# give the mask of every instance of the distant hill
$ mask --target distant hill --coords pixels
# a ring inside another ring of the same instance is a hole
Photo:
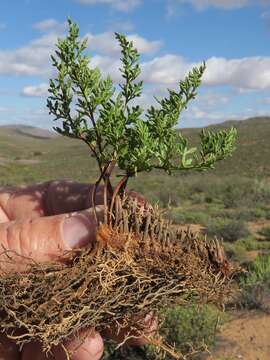
[[[208,126],[207,129],[216,130],[233,126],[237,129],[238,135],[236,145],[236,150],[231,158],[228,159],[217,164],[214,173],[222,174],[236,174],[248,176],[265,176],[270,177],[270,117],[256,117],[238,121],[234,120],[226,121],[220,124]],[[180,130],[191,140],[191,143],[195,143],[198,138],[198,135],[202,129],[200,128],[191,128],[189,129]]]
[[[95,160],[91,157],[87,145],[78,140],[67,138],[46,130],[28,126],[13,125],[0,127],[0,184],[19,184],[45,180],[66,178],[89,182],[95,181],[98,171]],[[227,121],[221,124],[210,126],[211,129],[220,129],[225,127],[236,126],[238,133],[236,150],[231,158],[218,163],[215,170],[208,172],[212,176],[226,177],[230,175],[249,177],[266,177],[270,179],[270,117],[262,117],[260,118],[252,118],[241,121]],[[190,144],[196,144],[201,129],[197,128],[180,130],[190,139]],[[157,176],[157,172],[141,175],[151,183]],[[195,172],[182,172],[174,175],[178,177],[185,176],[202,176]],[[159,181],[167,181],[168,175],[158,172]]]
[[[10,124],[12,125],[8,125],[0,126],[0,133],[3,129],[18,133],[19,134],[35,138],[44,139],[49,139],[57,137],[58,135],[57,133],[44,129],[32,126],[16,124]]]

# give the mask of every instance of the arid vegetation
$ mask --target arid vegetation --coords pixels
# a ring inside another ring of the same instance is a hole
[[[269,312],[269,258],[267,254],[270,248],[269,236],[270,220],[270,165],[268,160],[269,154],[270,118],[252,119],[234,124],[238,129],[239,139],[235,156],[208,173],[190,174],[181,173],[170,177],[157,172],[141,175],[131,181],[129,188],[135,188],[153,202],[157,202],[166,210],[167,216],[185,227],[190,224],[196,224],[195,228],[214,237],[223,238],[227,254],[231,260],[241,263],[249,272],[238,280],[243,290],[243,295],[234,306],[245,308],[252,312],[255,308],[265,312]],[[0,165],[2,169],[0,176],[1,185],[27,184],[51,179],[51,173],[56,178],[66,178],[86,182],[95,182],[98,172],[93,160],[89,157],[87,148],[78,141],[64,138],[41,139],[19,133],[13,128],[3,128],[0,132],[0,146],[1,154]],[[232,315],[225,315],[219,310],[209,306],[205,307],[177,308],[172,311],[164,311],[165,321],[160,331],[168,338],[168,342],[174,342],[179,350],[188,352],[203,349],[206,345],[210,350],[214,349],[215,340],[220,326],[224,321],[229,321],[237,312]],[[128,358],[133,359],[154,359],[150,348],[113,350],[113,346],[108,345],[105,360]],[[184,131],[193,138],[197,130],[193,129]],[[171,328],[178,328],[177,332],[171,333]],[[255,257],[264,253],[263,257]]]

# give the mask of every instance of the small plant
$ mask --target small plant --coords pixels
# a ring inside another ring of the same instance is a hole
[[[246,237],[250,235],[250,234],[245,222],[241,221],[230,220],[224,219],[216,219],[214,220],[209,222],[206,226],[206,231],[205,229],[206,234],[213,237],[216,236],[223,239],[224,241],[229,242],[233,242]]]
[[[134,102],[142,93],[143,80],[137,80],[140,74],[139,55],[132,41],[128,41],[124,35],[114,33],[121,49],[122,59],[122,66],[120,70],[124,81],[119,86],[120,91],[116,92],[110,77],[103,77],[97,68],[93,69],[89,67],[89,58],[82,53],[86,49],[87,40],[79,41],[79,27],[69,19],[69,33],[66,39],[58,40],[56,55],[51,57],[53,64],[57,71],[57,77],[50,81],[49,96],[47,105],[51,114],[55,115],[55,120],[62,120],[62,128],[55,127],[56,131],[65,136],[80,139],[86,143],[96,160],[100,170],[100,176],[97,181],[96,186],[103,180],[106,191],[114,198],[117,193],[123,194],[128,181],[132,177],[143,171],[149,172],[154,169],[160,169],[170,174],[176,170],[205,170],[213,167],[215,162],[223,159],[231,155],[233,150],[237,131],[233,128],[216,132],[202,130],[200,137],[200,148],[188,147],[188,141],[180,132],[175,130],[181,112],[196,95],[205,69],[205,64],[192,70],[185,79],[180,81],[177,90],[168,90],[168,97],[157,99],[157,107],[152,106],[145,111]],[[111,183],[111,175],[116,166],[124,173],[113,191]],[[93,191],[93,201],[96,196]]]
[[[269,226],[265,226],[267,227],[262,227],[264,228],[260,229],[259,234],[265,237],[266,240],[270,240],[270,228]]]
[[[163,310],[164,323],[160,330],[163,336],[167,339],[169,343],[174,343],[178,351],[184,354],[192,353],[192,351],[204,351],[205,349],[214,345],[218,326],[225,321],[226,317],[223,313],[213,306],[208,305],[200,306],[200,307],[193,305],[194,306],[182,307],[177,307],[170,309]]]
[[[193,359],[195,354],[200,354],[215,345],[216,335],[220,326],[228,320],[228,316],[213,306],[208,305],[200,306],[200,307],[192,305],[193,306],[179,306],[169,309],[164,309],[160,312],[160,316],[162,319],[162,324],[160,327],[160,332],[167,342],[175,344],[175,348],[183,355],[185,359]],[[116,350],[113,346],[108,346],[105,360],[122,359],[147,360],[168,360],[172,358],[164,353],[157,354],[155,350],[152,346],[147,345],[140,349],[129,348]]]
[[[224,246],[226,255],[230,261],[236,261],[241,264],[245,264],[250,261],[247,256],[247,252],[245,246],[241,243],[236,242],[234,243],[224,243]]]
[[[270,312],[270,255],[260,255],[250,264],[248,273],[241,278],[240,285],[242,289],[242,301],[244,305],[250,308],[258,308],[265,311]]]
[[[209,215],[204,212],[200,211],[185,210],[181,208],[173,208],[168,211],[167,217],[174,223],[177,224],[198,224],[203,225],[208,222],[209,222]]]
[[[179,357],[171,346],[164,345],[161,338],[145,336],[143,320],[149,311],[158,310],[166,304],[188,304],[201,303],[206,300],[219,303],[230,293],[231,276],[235,273],[226,260],[222,246],[216,241],[209,241],[205,238],[199,239],[193,234],[170,226],[162,217],[158,209],[125,192],[128,180],[141,172],[159,169],[171,174],[175,170],[205,170],[213,167],[216,162],[230,156],[234,148],[236,133],[234,128],[217,132],[201,131],[199,149],[188,146],[188,140],[175,128],[181,112],[195,96],[206,65],[195,68],[180,82],[177,90],[169,90],[168,96],[158,101],[157,107],[152,106],[144,112],[135,102],[142,92],[142,81],[138,80],[140,72],[139,55],[132,42],[123,35],[115,33],[121,49],[121,71],[123,80],[117,93],[110,78],[102,76],[99,70],[90,68],[88,56],[82,54],[86,47],[86,40],[79,41],[79,27],[69,19],[69,32],[66,38],[58,40],[56,55],[51,58],[57,73],[56,78],[51,80],[47,105],[56,120],[62,120],[62,128],[54,127],[62,135],[81,140],[86,143],[97,162],[100,173],[92,193],[92,205],[96,203],[96,190],[100,183],[104,182],[104,221],[97,221],[98,227],[92,246],[66,254],[68,264],[42,264],[32,263],[27,273],[0,276],[0,313],[4,313],[0,323],[0,331],[12,333],[18,323],[22,325],[25,334],[12,337],[21,345],[31,340],[41,341],[44,350],[48,352],[53,344],[57,344],[86,326],[93,327],[101,333],[114,324],[119,331],[122,326],[132,329],[126,334],[124,342],[131,337],[145,337],[154,345],[165,350],[174,357]],[[113,173],[116,168],[121,171],[120,180],[113,186]],[[31,310],[26,312],[20,311],[26,304]],[[42,295],[33,297],[33,293]],[[65,287],[63,291],[63,276]]]

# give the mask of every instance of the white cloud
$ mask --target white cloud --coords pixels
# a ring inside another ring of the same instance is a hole
[[[231,9],[241,8],[249,4],[251,2],[248,0],[180,0],[181,3],[189,3],[193,5],[196,9],[200,10],[204,10],[204,9],[212,6],[214,7],[226,9],[228,10]]]
[[[99,4],[108,5],[120,11],[129,11],[135,8],[141,4],[141,0],[74,0],[78,3],[85,5],[97,5]]]
[[[50,56],[53,52],[59,36],[59,32],[51,31],[35,39],[25,46],[12,50],[0,50],[0,75],[39,76],[47,77],[51,76],[53,70],[51,65]],[[85,34],[89,39],[89,50],[97,52],[98,55],[92,58],[92,62],[97,66],[101,65],[101,69],[107,70],[111,69],[119,80],[118,70],[120,63],[118,59],[120,58],[120,48],[112,32],[106,32],[99,34]],[[136,34],[132,34],[127,37],[134,41],[134,45],[138,48],[139,52],[143,54],[150,54],[158,50],[161,45],[161,41],[150,41]],[[58,24],[54,21],[49,21],[45,20],[41,27],[42,29],[55,27]],[[102,56],[102,54],[108,55],[110,56]],[[117,68],[114,67],[115,64]]]
[[[98,53],[114,56],[119,54],[119,48],[117,43],[112,32],[103,32],[105,33],[95,34],[87,33],[84,37],[84,38],[88,38],[88,47],[90,51],[95,51]]]
[[[203,84],[209,86],[214,86],[225,85],[230,86],[240,92],[255,90],[259,90],[270,89],[270,57],[257,56],[235,59],[229,59],[218,57],[211,57],[206,62],[207,68],[203,78]],[[43,76],[46,82],[48,77],[52,76],[53,69],[50,60],[50,54],[53,54],[55,43],[57,42],[58,34],[51,31],[35,39],[25,46],[12,50],[0,50],[0,75]],[[183,79],[188,72],[195,66],[200,64],[191,62],[178,55],[172,54],[166,54],[162,56],[157,56],[141,64],[142,72],[141,77],[147,84],[155,84],[165,86],[176,86],[180,79]],[[119,60],[119,46],[112,32],[106,32],[99,34],[86,34],[89,39],[89,50],[97,53],[91,59],[91,66],[98,66],[106,74],[111,74],[114,81],[119,82],[120,78],[119,68],[121,64]],[[137,34],[132,34],[127,37],[133,41],[140,53],[149,54],[159,50],[162,44],[160,41],[150,41]],[[52,29],[58,24],[54,19],[48,19],[39,23],[40,28],[45,29]],[[36,94],[43,93],[40,87]],[[27,90],[24,89],[23,94],[28,95]]]
[[[229,85],[237,88],[248,89],[261,90],[270,88],[270,57],[250,57],[238,59],[229,59],[213,57],[206,61],[207,69],[204,78],[204,83],[208,85]]]
[[[0,75],[23,75],[25,76],[42,75],[48,76],[51,72],[50,59],[50,55],[53,51],[54,45],[57,41],[57,35],[53,33],[49,33],[51,34],[46,34],[39,38],[32,41],[27,45],[23,47],[12,50],[0,50]]]
[[[0,50],[0,75],[36,76],[37,75],[48,77],[52,72],[50,57],[54,50],[58,37],[64,35],[63,31],[67,24],[62,24],[53,19],[46,19],[33,25],[34,28],[38,30],[46,33],[39,37],[33,40],[28,44],[13,50]]]
[[[220,93],[207,92],[203,94],[199,94],[197,98],[196,99],[196,103],[202,106],[206,109],[211,109],[224,105],[228,103],[230,99],[228,96],[223,95]]]
[[[200,10],[198,11],[204,10],[210,7],[221,8],[219,9],[230,10],[237,9],[252,5],[259,5],[265,6],[269,5],[270,1],[268,0],[173,0],[169,0],[167,6],[167,11],[168,15],[172,15],[174,12],[173,10],[177,4],[191,4],[195,9]]]
[[[219,123],[234,117],[234,114],[230,111],[227,110],[232,108],[228,105],[231,99],[231,97],[225,95],[220,92],[209,92],[209,91],[205,93],[198,92],[200,93],[197,96],[195,101],[190,102],[188,108],[183,111],[180,118],[184,121],[180,121],[180,125],[186,127],[203,126],[211,124]]]
[[[199,119],[207,119],[216,121],[221,120],[222,120],[226,117],[225,116],[222,112],[208,112],[204,110],[199,107],[195,106],[193,106],[193,107],[186,111],[185,116],[186,118]]]
[[[137,34],[130,34],[132,35],[128,35],[127,38],[129,41],[133,41],[135,47],[138,49],[139,53],[143,53],[145,54],[149,53],[153,53],[157,51],[161,48],[162,44],[162,42],[160,41],[149,41],[146,39],[142,37]]]
[[[49,87],[48,83],[42,83],[34,87],[33,85],[24,87],[21,93],[23,96],[32,97],[38,97],[47,96],[48,94],[48,87]]]
[[[60,23],[56,20],[52,18],[50,18],[42,21],[38,22],[33,25],[33,28],[41,32],[51,31],[56,32],[63,32],[67,26],[66,22],[62,24]]]
[[[119,70],[121,63],[119,59],[113,58],[107,56],[103,56],[97,55],[91,58],[90,67],[93,68],[98,67],[101,71],[102,74],[106,76],[110,75],[112,79],[115,83],[119,83],[122,80],[120,71]]]
[[[120,57],[120,46],[115,38],[114,33],[110,32],[103,32],[105,33],[95,34],[88,33],[84,36],[88,38],[89,50],[99,52],[97,53],[109,55],[115,57]],[[162,44],[162,41],[149,41],[142,37],[137,34],[131,34],[127,36],[127,40],[133,41],[135,47],[138,49],[139,53],[146,54],[153,53],[159,50]]]
[[[0,106],[0,113],[9,113],[14,111],[15,109],[10,107],[6,107]]]
[[[158,83],[175,85],[181,78],[183,78],[187,71],[191,66],[187,63],[185,61],[182,57],[172,54],[168,54],[161,57],[157,57],[150,61],[146,62],[142,64],[142,74],[143,78],[146,82],[153,83]]]
[[[212,57],[206,61],[207,68],[203,78],[203,84],[208,86],[227,85],[238,89],[255,90],[270,89],[270,57],[251,57],[236,59],[231,59]],[[183,57],[170,54],[168,54],[161,57],[157,57],[152,60],[142,64],[142,72],[144,80],[147,82],[174,86],[195,66],[200,65],[196,63],[187,62]]]

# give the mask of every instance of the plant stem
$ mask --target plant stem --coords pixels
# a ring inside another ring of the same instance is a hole
[[[116,162],[115,160],[111,160],[102,170],[101,168],[101,173],[98,179],[94,185],[91,195],[92,206],[94,210],[95,221],[98,222],[97,218],[96,207],[96,195],[97,189],[102,179],[103,179],[104,183],[104,205],[105,209],[104,218],[104,222],[107,223],[107,209],[108,205],[107,200],[107,192],[109,191],[110,195],[113,196],[113,188],[110,182],[109,178],[115,166]]]
[[[111,224],[111,217],[113,209],[113,208],[115,201],[116,197],[120,192],[120,196],[122,196],[126,187],[129,177],[129,175],[127,174],[125,174],[118,183],[115,187],[113,193],[111,202],[110,207],[109,219]]]

